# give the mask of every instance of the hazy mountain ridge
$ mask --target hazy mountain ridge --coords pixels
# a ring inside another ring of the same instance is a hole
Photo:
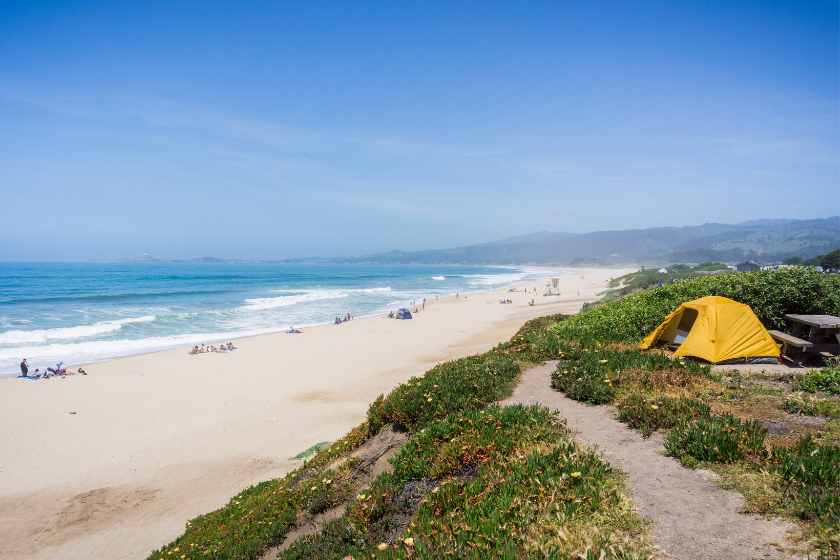
[[[565,232],[537,232],[469,246],[410,252],[397,250],[355,257],[318,257],[275,260],[245,260],[205,257],[187,260],[167,260],[144,256],[121,259],[117,262],[147,263],[323,263],[346,264],[480,264],[495,265],[601,263],[664,263],[755,260],[765,262],[779,261],[792,256],[807,258],[829,252],[840,247],[840,215],[831,218],[807,220],[754,220],[738,224],[709,223],[698,226],[670,227],[615,231],[599,231],[581,234]]]
[[[482,264],[566,264],[577,260],[587,262],[700,262],[710,260],[733,261],[747,259],[775,261],[796,255],[805,258],[829,252],[840,246],[840,215],[832,218],[809,220],[755,220],[741,224],[723,224],[711,223],[698,226],[668,227],[618,231],[602,231],[580,234],[541,232],[483,244],[448,249],[411,252],[396,251],[335,260],[336,262],[408,264],[453,264],[457,263]]]

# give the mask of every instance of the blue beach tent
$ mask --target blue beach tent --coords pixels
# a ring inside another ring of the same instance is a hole
[[[412,316],[409,310],[404,308],[402,308],[398,310],[398,311],[395,318],[398,319],[412,319]]]

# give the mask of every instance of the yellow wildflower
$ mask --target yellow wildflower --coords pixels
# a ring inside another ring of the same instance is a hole
[[[579,472],[575,472],[571,473],[571,475],[573,478],[577,478],[581,476],[581,473]]]
[[[380,543],[377,548],[381,551],[383,551],[387,550],[388,546],[386,543]]]

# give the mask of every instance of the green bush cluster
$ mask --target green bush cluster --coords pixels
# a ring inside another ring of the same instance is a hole
[[[840,395],[840,358],[832,358],[824,369],[816,370],[810,370],[804,374],[796,378],[795,383],[796,387],[801,390],[811,392],[824,392],[833,395]]]
[[[560,352],[569,350],[570,346],[562,341],[546,327],[553,326],[568,318],[568,315],[557,314],[530,320],[514,335],[506,349],[506,353],[524,362],[536,363],[556,358]]]
[[[768,431],[754,421],[743,421],[731,414],[715,415],[709,406],[695,399],[662,397],[653,398],[635,394],[623,399],[617,406],[619,412],[617,419],[628,424],[648,437],[656,430],[670,430],[665,440],[665,448],[670,455],[678,458],[689,467],[700,461],[728,463],[743,458],[745,451],[761,456],[766,456],[765,438]]]
[[[368,417],[373,434],[383,425],[394,424],[413,430],[427,425],[435,419],[440,419],[455,411],[477,409],[508,395],[520,372],[520,365],[510,356],[492,351],[488,354],[463,358],[437,365],[422,376],[413,378],[397,387],[386,397],[381,396],[369,406]]]
[[[700,461],[727,463],[742,459],[746,450],[758,455],[766,455],[765,438],[768,431],[756,422],[751,420],[745,422],[728,413],[720,416],[709,416],[692,419],[682,417],[677,420],[676,424],[666,437],[664,445],[669,455],[679,458],[688,467]]]
[[[470,410],[438,420],[419,433],[391,460],[395,470],[379,476],[370,488],[349,505],[345,516],[326,525],[320,534],[300,539],[277,557],[285,560],[322,559],[347,557],[362,558],[454,557],[459,558],[538,558],[569,557],[555,550],[532,550],[528,537],[533,525],[548,514],[569,521],[605,508],[620,512],[627,502],[608,480],[611,470],[592,453],[578,448],[568,437],[556,415],[541,407],[516,405],[502,408],[494,406],[482,411]],[[406,498],[406,488],[422,488],[423,498],[415,501]],[[458,476],[469,465],[469,474]]]
[[[590,345],[578,345],[563,352],[552,378],[553,385],[572,399],[593,404],[604,404],[614,401],[616,390],[626,378],[627,371],[634,368],[652,372],[655,368],[684,367],[690,374],[705,375],[710,369],[690,360],[674,359],[659,353],[643,353],[635,349],[618,350],[595,343]]]
[[[635,394],[622,400],[617,406],[619,411],[617,419],[640,431],[646,438],[656,431],[672,429],[680,419],[692,419],[705,418],[711,416],[711,409],[705,404],[694,399],[682,398],[677,399],[668,397],[651,398]]]
[[[554,332],[564,339],[638,342],[653,331],[666,317],[683,303],[707,296],[723,296],[748,305],[767,328],[782,329],[786,327],[785,313],[840,315],[840,276],[826,276],[809,267],[790,267],[779,270],[707,276],[690,281],[671,284],[634,295],[571,317],[556,326]]]
[[[815,520],[834,525],[835,529],[840,525],[840,446],[817,446],[809,435],[790,448],[777,448],[773,450],[773,458],[776,463],[774,469],[784,481],[786,498],[793,504],[801,518]]]
[[[812,416],[825,416],[833,418],[840,418],[840,402],[836,399],[823,399],[810,395],[806,395],[801,392],[791,394],[786,396],[782,404],[782,408],[788,412],[795,414],[802,414]]]

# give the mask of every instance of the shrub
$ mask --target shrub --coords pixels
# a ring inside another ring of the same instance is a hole
[[[520,360],[535,363],[550,359],[555,359],[560,352],[569,350],[568,344],[562,341],[551,331],[545,327],[552,326],[564,320],[569,316],[562,314],[536,318],[525,323],[514,336],[506,349],[507,354],[514,356]]]
[[[730,414],[725,415],[691,420],[685,417],[680,418],[665,440],[665,448],[669,455],[677,457],[684,463],[690,466],[696,461],[727,463],[739,460],[744,456],[743,448],[757,454],[766,454],[764,443],[767,430],[754,421],[743,422]]]
[[[571,317],[556,326],[553,331],[563,339],[638,342],[652,331],[672,312],[685,302],[712,295],[723,296],[748,305],[767,328],[783,329],[786,325],[784,313],[840,315],[840,277],[823,275],[814,269],[805,267],[789,267],[780,270],[707,276],[688,281],[684,281],[636,294]]]
[[[685,372],[685,376],[699,378],[708,372],[710,368],[701,366],[691,360],[674,359],[662,354],[650,352],[642,353],[635,349],[620,350],[595,344],[591,346],[577,346],[561,355],[556,371],[552,375],[553,386],[572,399],[593,404],[602,404],[614,401],[616,388],[625,381],[638,379],[644,382],[645,375],[638,371],[653,373],[665,370],[679,369]]]
[[[835,525],[840,524],[840,446],[815,446],[810,434],[790,448],[774,448],[772,456],[777,463],[774,469],[784,481],[786,499],[794,505],[802,518],[827,522]]]
[[[386,397],[381,396],[369,406],[368,417],[372,432],[376,432],[381,426],[392,423],[414,430],[427,425],[433,420],[442,418],[454,411],[478,409],[507,395],[520,372],[520,366],[512,357],[491,352],[484,355],[468,357],[438,365],[420,377],[415,377],[397,387]]]
[[[617,405],[619,412],[617,419],[640,431],[645,437],[649,437],[654,431],[670,429],[674,427],[680,419],[687,420],[708,417],[711,411],[708,406],[697,400],[684,398],[676,399],[667,397],[655,398],[646,398],[640,395],[631,395]]]
[[[820,399],[811,395],[805,395],[801,392],[792,394],[786,396],[782,404],[782,408],[788,412],[796,414],[803,414],[813,416],[825,416],[835,418],[840,418],[840,403],[833,399]]]
[[[829,394],[840,395],[840,358],[832,358],[828,360],[827,367],[819,370],[810,370],[806,373],[796,378],[795,383],[798,389],[810,392],[816,392],[821,391]]]

